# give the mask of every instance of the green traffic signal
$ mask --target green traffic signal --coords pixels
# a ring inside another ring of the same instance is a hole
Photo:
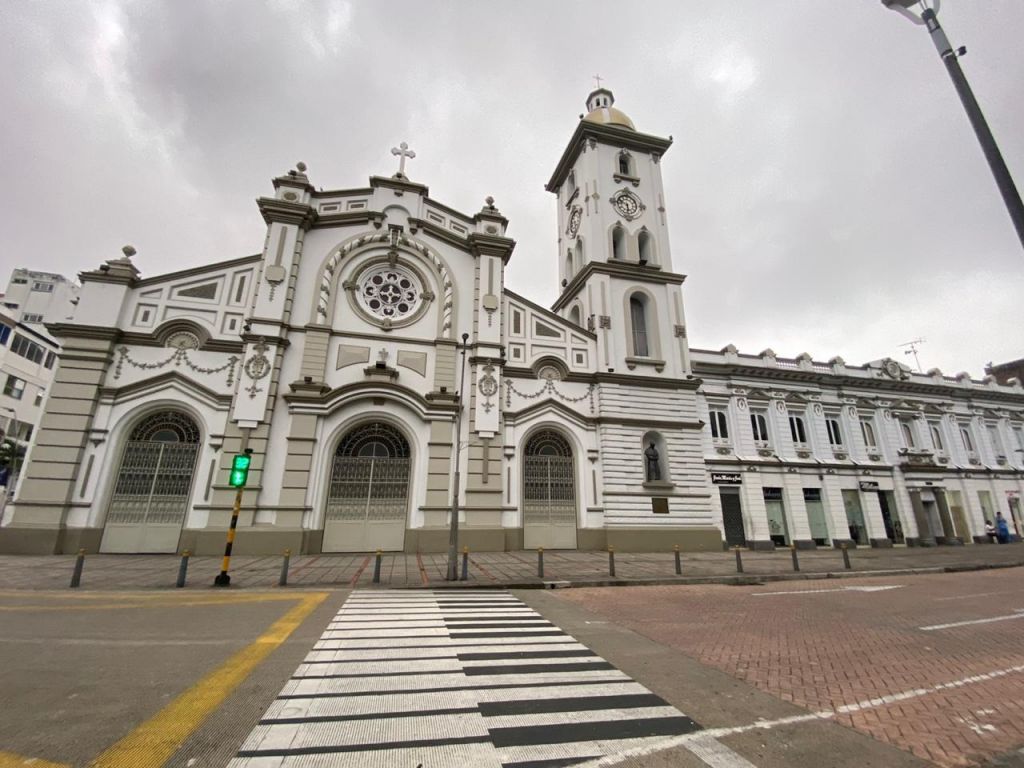
[[[248,473],[251,462],[251,456],[244,454],[239,454],[234,456],[229,478],[229,485],[237,488],[244,487],[246,484]]]

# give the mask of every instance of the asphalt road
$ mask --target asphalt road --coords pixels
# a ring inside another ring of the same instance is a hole
[[[419,590],[415,616],[399,591],[205,590],[129,592],[0,592],[0,768],[75,766],[98,768],[223,768],[243,749],[258,749],[260,720],[285,709],[277,698],[312,672],[326,679],[309,683],[348,706],[353,685],[402,691],[423,687],[435,693],[375,697],[359,711],[371,715],[375,765],[392,766],[385,744],[418,727],[416,717],[372,716],[415,704],[430,713],[464,710],[442,728],[444,738],[497,746],[498,765],[510,755],[546,754],[539,732],[561,733],[568,721],[612,722],[600,703],[606,685],[625,685],[643,711],[622,709],[615,728],[630,734],[629,718],[665,731],[661,742],[636,730],[627,746],[606,725],[603,742],[583,729],[551,754],[606,754],[601,765],[701,768],[980,766],[1024,766],[1024,568],[971,573],[775,583],[758,586],[657,586],[499,592],[498,605],[457,606]],[[487,626],[463,628],[484,633],[447,650],[456,621],[500,624],[498,635],[538,629],[546,634],[515,639],[514,653],[528,656],[506,659]],[[525,700],[559,699],[531,714],[501,690],[513,676],[492,668],[502,663],[527,663],[522,678],[538,688]],[[335,731],[302,722],[300,702],[292,702],[297,739],[353,739],[345,722]],[[348,765],[329,751],[307,765]],[[350,659],[346,633],[358,633],[360,651]],[[558,690],[562,686],[583,685],[586,697]],[[457,707],[441,687],[459,687]],[[634,754],[614,757],[618,746],[629,747]],[[403,602],[377,605],[376,595]],[[583,705],[583,715],[564,710]],[[443,758],[423,767],[448,765]]]

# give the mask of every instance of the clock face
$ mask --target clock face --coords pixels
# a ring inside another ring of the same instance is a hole
[[[645,207],[641,200],[632,192],[628,190],[621,190],[610,199],[618,214],[627,220],[631,220],[635,219],[641,215],[645,209]]]
[[[578,232],[581,223],[582,213],[580,208],[574,207],[570,214],[568,225],[568,231],[571,236],[575,236]]]

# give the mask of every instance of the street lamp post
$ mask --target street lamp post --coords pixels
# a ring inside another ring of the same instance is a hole
[[[929,6],[928,0],[882,0],[883,5],[901,14],[916,24],[925,26],[951,78],[982,148],[1021,243],[1024,247],[1024,204],[1017,189],[979,105],[958,62],[958,58],[966,53],[966,48],[962,47],[954,50],[939,23],[937,16],[941,0],[934,0],[934,8]],[[920,16],[909,10],[916,5],[922,6]]]
[[[469,334],[463,333],[462,338],[462,356],[460,377],[457,389],[457,409],[455,423],[455,458],[449,535],[447,581],[458,581],[458,533],[459,529],[458,512],[461,477],[460,471],[461,453],[461,428],[463,405],[463,386],[465,374],[466,353]]]

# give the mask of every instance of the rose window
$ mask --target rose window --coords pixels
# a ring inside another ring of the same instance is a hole
[[[381,267],[370,271],[362,278],[358,293],[361,305],[371,314],[382,319],[397,320],[410,316],[417,308],[421,299],[421,288],[417,279],[406,271],[396,267]]]

